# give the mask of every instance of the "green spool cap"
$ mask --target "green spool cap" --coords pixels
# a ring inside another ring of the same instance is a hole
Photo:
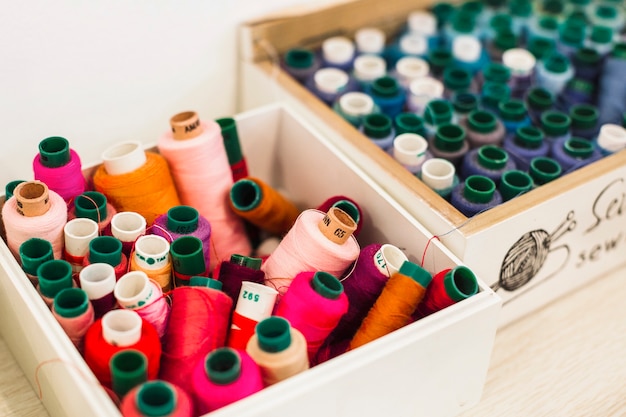
[[[505,5],[506,4],[506,0],[483,0],[483,2],[487,7],[494,8],[499,8]]]
[[[530,0],[512,0],[509,4],[509,10],[511,14],[516,17],[530,17],[532,13],[532,5]]]
[[[497,146],[491,145],[484,145],[479,148],[477,152],[477,160],[480,166],[492,170],[500,170],[504,168],[508,160],[508,153],[503,149]]]
[[[372,113],[365,116],[363,120],[363,130],[366,136],[370,138],[377,139],[386,138],[391,134],[392,130],[392,121],[390,117],[382,113]]]
[[[568,15],[564,21],[564,25],[570,25],[584,28],[588,25],[589,21],[585,12],[581,10],[574,10]]]
[[[579,67],[583,65],[588,66],[593,66],[598,65],[602,59],[602,57],[595,49],[583,47],[578,49],[575,53],[573,57],[574,63],[578,64]]]
[[[573,6],[583,7],[589,5],[591,2],[591,0],[569,0],[570,4],[575,5]]]
[[[431,125],[438,125],[448,123],[452,120],[453,112],[453,108],[448,100],[440,99],[434,99],[429,102],[426,106],[424,113],[424,118],[425,122]]]
[[[514,142],[518,145],[525,148],[530,149],[535,149],[540,147],[543,142],[544,138],[544,134],[539,128],[532,126],[523,126],[517,128],[515,133]]]
[[[437,20],[437,25],[440,30],[444,25],[450,21],[455,12],[455,8],[452,4],[445,2],[440,2],[435,4],[432,8],[432,12],[435,16]]]
[[[453,301],[458,302],[474,295],[478,293],[479,288],[476,276],[475,275],[472,270],[465,266],[460,265],[454,268],[444,276],[444,287],[448,295]]]
[[[39,284],[40,292],[45,296],[49,298],[54,298],[61,290],[72,287],[73,283],[72,278],[72,268],[70,263],[64,260],[51,260],[41,263],[37,269],[37,275],[39,279]]]
[[[595,16],[601,19],[606,20],[612,20],[617,18],[618,12],[617,8],[611,5],[605,4],[599,4],[595,10]]]
[[[243,158],[243,156],[240,143],[235,119],[230,117],[216,119],[216,121],[220,127],[223,140],[228,159],[230,165],[240,162]]]
[[[42,140],[39,144],[39,158],[43,166],[51,168],[57,168],[66,165],[70,160],[70,148],[68,140],[59,136],[53,136]]]
[[[137,391],[136,400],[137,409],[144,415],[150,417],[164,417],[173,413],[176,407],[176,394],[175,390],[170,384],[160,380],[154,380],[143,383]]]
[[[468,201],[479,204],[484,204],[491,201],[495,192],[496,188],[494,181],[487,177],[480,175],[471,175],[465,179],[465,185],[463,189],[463,195]]]
[[[503,51],[517,47],[518,42],[518,38],[516,34],[510,29],[503,29],[498,31],[496,35],[494,40],[494,44],[499,50]]]
[[[532,159],[530,164],[529,173],[533,180],[535,185],[539,186],[547,183],[559,177],[562,173],[562,169],[559,163],[554,159],[547,157],[537,157]]]
[[[487,110],[475,110],[469,114],[467,120],[468,128],[476,132],[482,133],[486,133],[493,132],[497,127],[497,119],[495,115],[491,112]]]
[[[560,0],[544,0],[541,6],[543,11],[550,14],[559,15],[563,12],[564,8],[564,3]]]
[[[122,242],[118,239],[112,236],[97,236],[89,242],[89,263],[105,263],[115,267],[121,263],[122,259]]]
[[[398,82],[395,78],[388,76],[384,76],[374,80],[371,86],[371,91],[373,96],[380,97],[395,97],[400,91],[400,86]]]
[[[498,106],[499,114],[503,120],[512,121],[521,121],[525,119],[527,115],[527,109],[525,104],[522,100],[516,99],[510,99],[505,101],[500,102]]]
[[[131,389],[147,381],[147,357],[140,351],[133,349],[125,349],[114,354],[109,362],[112,379],[112,388],[119,398],[123,398]]]
[[[622,126],[625,127],[626,127],[626,111],[623,115],[622,120]]]
[[[571,121],[571,127],[575,129],[588,129],[592,128],[596,126],[599,120],[599,111],[597,107],[593,105],[589,104],[576,104],[571,107],[569,114]]]
[[[15,188],[20,184],[27,181],[23,180],[15,180],[7,183],[5,187],[5,201],[11,198],[13,195]]]
[[[426,289],[432,280],[432,275],[426,270],[420,266],[410,261],[405,260],[399,268],[398,273],[402,274],[409,277],[419,284]]]
[[[273,316],[264,319],[257,324],[255,330],[257,337],[259,347],[265,352],[276,353],[281,352],[288,348],[291,344],[291,327],[289,321],[281,317]]]
[[[473,13],[466,10],[460,9],[454,15],[452,19],[452,28],[457,32],[463,34],[470,34],[474,31],[476,24],[476,14]]]
[[[230,199],[236,209],[243,211],[249,211],[258,207],[264,197],[260,186],[254,181],[250,179],[244,178],[234,183],[230,191]]]
[[[455,95],[452,101],[453,108],[456,113],[467,114],[474,110],[478,109],[479,102],[478,97],[474,94],[467,92],[462,92]]]
[[[311,282],[311,285],[314,290],[323,297],[329,299],[334,300],[339,298],[344,291],[342,283],[333,275],[329,273],[321,271],[316,271]]]
[[[613,34],[614,32],[612,28],[606,26],[598,25],[594,25],[591,30],[590,40],[598,44],[608,44],[612,42],[613,38]]]
[[[46,240],[38,238],[30,238],[22,243],[19,248],[19,252],[22,268],[25,272],[31,275],[36,275],[39,265],[47,261],[54,260],[52,244]]]
[[[478,16],[483,12],[484,8],[482,1],[476,0],[470,0],[463,3],[459,6],[459,11],[464,12],[466,12],[474,16]]]
[[[507,84],[495,82],[484,82],[482,89],[482,103],[487,107],[497,109],[500,103],[509,99],[511,93],[510,88]]]
[[[546,70],[547,70],[553,73],[557,73],[559,74],[564,73],[570,68],[570,63],[569,59],[565,56],[559,53],[554,53],[542,59]]]
[[[511,76],[511,72],[509,68],[504,65],[500,63],[495,62],[491,62],[484,68],[483,73],[483,78],[485,82],[507,83]]]
[[[355,204],[348,200],[343,199],[336,202],[331,207],[337,207],[350,216],[357,225],[360,221],[360,215],[359,210]]]
[[[499,190],[505,202],[531,190],[533,186],[533,179],[528,173],[517,170],[510,170],[502,174]]]
[[[434,140],[434,146],[439,150],[446,152],[456,152],[462,148],[465,140],[466,134],[465,130],[461,126],[454,124],[444,124],[439,126],[436,132]]]
[[[489,25],[491,29],[492,29],[497,33],[502,30],[510,30],[512,27],[512,19],[511,15],[504,13],[495,13],[489,21]]]
[[[76,217],[81,218],[88,218],[98,223],[103,221],[108,217],[107,208],[107,199],[105,195],[96,191],[87,191],[76,197],[74,204]]]
[[[538,23],[539,27],[545,31],[553,32],[557,32],[559,24],[557,19],[553,16],[542,16],[541,18],[540,16]]]
[[[552,39],[544,37],[533,37],[528,41],[528,45],[527,49],[534,55],[537,60],[541,60],[555,53],[556,49],[556,42]]]
[[[262,258],[255,258],[237,254],[232,254],[230,258],[230,263],[250,268],[255,270],[259,270],[262,264]]]
[[[566,114],[562,112],[555,110],[549,110],[542,113],[541,118],[541,126],[545,134],[551,136],[561,136],[565,134],[569,131],[571,125],[571,121],[570,117]]]
[[[214,350],[208,354],[205,363],[205,371],[208,377],[213,383],[221,385],[227,385],[237,380],[241,373],[241,359],[239,355],[234,349],[227,347],[222,347]]]
[[[461,68],[451,67],[444,70],[443,81],[445,87],[449,90],[456,92],[468,90],[470,87],[472,79],[472,74],[467,70]]]
[[[221,281],[203,276],[192,276],[189,281],[189,286],[201,287],[205,287],[221,291],[223,287],[223,285]]]
[[[295,68],[300,69],[304,69],[309,68],[313,66],[315,57],[314,53],[310,50],[302,48],[294,48],[287,51],[285,55],[285,63],[287,67]]]
[[[621,59],[626,59],[626,42],[623,42],[615,44],[611,54],[613,57]]]
[[[413,113],[407,113],[401,113],[395,118],[396,136],[404,133],[414,133],[423,136],[426,134],[426,130],[423,118]]]
[[[175,206],[169,209],[167,213],[167,229],[172,232],[179,234],[188,234],[192,233],[197,229],[199,220],[199,214],[198,210],[191,206],[179,205],[180,206]]]
[[[575,158],[580,159],[587,159],[592,155],[594,150],[594,146],[592,142],[582,138],[572,137],[564,142],[563,148],[566,154]]]
[[[173,269],[180,274],[192,276],[195,275],[200,275],[206,271],[206,266],[203,249],[203,244],[201,240],[194,236],[189,235],[179,237],[172,242],[170,248]]]
[[[555,101],[553,94],[548,90],[542,87],[532,87],[529,91],[526,99],[528,106],[534,110],[542,111],[548,109],[552,107]]]
[[[430,66],[432,72],[436,75],[440,74],[453,63],[454,58],[452,53],[450,49],[442,47],[436,47],[428,51],[428,57],[427,59]]]
[[[584,26],[579,26],[578,23],[574,23],[570,21],[567,21],[566,24],[562,25],[560,32],[560,41],[565,44],[573,46],[581,46],[585,38],[585,33]]]
[[[90,304],[88,297],[86,292],[80,288],[65,288],[60,291],[54,296],[53,307],[54,311],[61,316],[67,318],[72,318],[77,317],[86,312]]]

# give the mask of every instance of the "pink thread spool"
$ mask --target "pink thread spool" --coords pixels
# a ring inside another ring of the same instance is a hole
[[[255,393],[264,388],[260,368],[245,351],[228,348],[219,348],[207,355],[205,359],[198,362],[193,373],[193,395],[197,411],[200,415],[216,410]]]
[[[288,320],[294,328],[298,329],[304,336],[307,341],[307,350],[310,360],[312,360],[322,344],[338,324],[341,318],[348,310],[349,302],[343,290],[343,285],[336,277],[326,272],[303,272],[297,275],[290,287],[276,307],[275,314]]]
[[[120,410],[124,417],[191,417],[195,415],[193,411],[193,404],[188,394],[179,387],[167,382],[158,380],[146,382],[132,389],[123,399]]]
[[[236,300],[236,306],[234,311],[229,335],[227,345],[232,348],[245,350],[249,340],[254,335],[256,325],[263,319],[270,317],[274,308],[278,293],[274,288],[258,283],[243,281],[241,288],[240,293]]]
[[[82,354],[83,349],[83,340],[84,336],[94,321],[94,311],[85,291],[79,288],[68,288],[61,291],[55,296],[52,308],[52,313],[72,342]]]
[[[95,263],[87,266],[80,271],[79,276],[80,286],[86,293],[93,306],[96,319],[101,317],[106,313],[114,308],[116,302],[113,293],[116,282],[115,270],[111,265],[104,263]]]

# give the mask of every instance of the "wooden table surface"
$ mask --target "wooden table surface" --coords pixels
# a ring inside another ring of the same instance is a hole
[[[498,333],[482,399],[479,404],[463,413],[458,417],[525,416],[539,417],[544,416],[557,417],[626,416],[626,267],[597,280],[591,285],[567,296],[502,329]],[[2,340],[0,338],[0,416],[45,417],[47,413]]]

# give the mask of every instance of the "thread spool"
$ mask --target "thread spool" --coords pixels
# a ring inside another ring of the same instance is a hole
[[[66,223],[63,230],[64,234],[64,259],[71,263],[73,272],[78,274],[84,266],[84,258],[88,255],[90,242],[98,236],[99,230],[98,222],[88,218],[74,218]]]
[[[145,235],[138,238],[135,244],[135,250],[131,256],[130,263],[130,271],[142,271],[151,279],[157,282],[165,293],[171,289],[171,271],[170,244],[165,238],[155,235]]]
[[[422,318],[441,310],[470,297],[478,293],[479,287],[475,274],[466,266],[461,265],[451,268],[445,269],[434,275],[432,280],[426,291],[424,298],[418,305],[413,315],[414,320]]]
[[[470,35],[461,35],[454,38],[452,42],[452,56],[453,54],[455,64],[459,67],[467,70],[474,74],[480,70],[483,62],[483,49],[481,44],[477,37]]]
[[[94,311],[85,291],[79,288],[67,288],[60,291],[55,295],[52,307],[52,314],[75,346],[82,354],[83,348],[83,340],[84,336],[94,321]]]
[[[368,138],[377,146],[381,149],[387,151],[392,145],[395,134],[391,117],[382,113],[371,113],[363,117],[363,124],[360,130],[362,131],[364,135]]]
[[[286,71],[299,82],[303,84],[312,77],[315,72],[319,69],[320,65],[319,59],[316,56],[311,50],[304,48],[292,48],[287,51],[284,57],[283,64]]]
[[[80,287],[84,290],[93,306],[96,320],[100,318],[107,312],[113,309],[115,305],[115,299],[113,292],[116,282],[115,270],[111,265],[104,263],[93,263],[80,270],[79,277]]]
[[[372,27],[365,27],[357,30],[354,36],[357,52],[361,54],[382,54],[385,45],[386,37],[385,33],[380,29]]]
[[[164,297],[160,286],[155,282],[150,280],[144,272],[140,271],[131,271],[122,276],[115,285],[113,291],[114,296],[121,308],[135,311],[141,318],[152,325],[158,334],[159,338],[163,338],[166,330],[170,308]]]
[[[351,70],[355,53],[355,45],[349,38],[341,36],[334,36],[336,37],[331,37],[324,40],[321,47],[322,53],[323,66],[327,67],[336,68],[345,71]]]
[[[122,242],[122,251],[127,258],[129,258],[135,241],[141,236],[145,234],[147,223],[145,218],[138,213],[128,211],[116,213],[111,220],[111,234]]]
[[[320,204],[316,209],[323,212],[327,212],[331,207],[335,206],[342,210],[351,217],[353,221],[357,224],[357,227],[353,233],[354,237],[358,237],[364,222],[362,209],[354,199],[343,195],[337,195],[330,197]]]
[[[443,125],[453,123],[453,108],[449,101],[440,99],[435,99],[428,102],[424,111],[424,119],[427,129],[430,133],[436,132],[437,128]]]
[[[250,254],[251,248],[245,232],[243,221],[229,208],[228,195],[233,183],[232,174],[222,136],[220,127],[215,121],[200,121],[194,112],[180,113],[172,117],[171,124],[177,121],[189,130],[198,121],[195,137],[179,140],[168,132],[161,136],[157,145],[160,152],[168,162],[181,200],[183,204],[196,208],[199,213],[208,220],[211,226],[211,246],[215,252],[215,256],[211,256],[209,268],[214,268],[220,259],[224,259],[234,253]]]
[[[342,277],[350,265],[357,259],[360,249],[358,243],[352,234],[356,228],[356,224],[350,216],[337,207],[333,207],[326,213],[310,209],[302,212],[293,226],[276,249],[268,258],[261,268],[265,273],[265,284],[274,287],[281,295],[285,293],[294,277],[301,271],[325,271],[337,277]]]
[[[482,95],[481,99],[482,105],[485,110],[493,111],[497,111],[500,104],[506,101],[510,98],[510,89],[507,84],[501,83],[489,82],[484,83],[481,91]]]
[[[365,116],[380,111],[374,103],[373,99],[367,94],[360,92],[349,92],[342,95],[339,99],[333,106],[334,111],[339,114],[343,118],[354,126],[358,128],[362,125],[363,117]],[[362,56],[364,58],[370,56]]]
[[[112,380],[110,365],[111,357],[122,350],[133,349],[142,352],[146,357],[148,362],[147,369],[147,379],[155,379],[159,374],[159,370],[161,354],[161,343],[154,327],[149,323],[145,321],[134,311],[123,309],[108,311],[102,318],[95,321],[89,328],[84,339],[84,357],[85,361],[101,384],[107,388],[111,388]]]
[[[491,112],[487,110],[475,110],[469,114],[465,122],[466,136],[470,148],[477,148],[486,145],[499,145],[503,142],[506,131],[501,121]]]
[[[537,63],[536,58],[527,50],[520,48],[512,48],[505,51],[502,55],[502,64],[510,70],[511,76],[509,82],[509,86],[511,90],[511,96],[515,98],[519,98],[523,97],[527,90],[532,86],[535,79],[535,70]]]
[[[245,351],[228,348],[219,348],[207,355],[205,359],[198,361],[192,374],[193,386],[193,395],[198,413],[203,414],[211,412],[251,395],[263,389],[263,383],[259,367]]]
[[[177,191],[167,162],[165,158],[153,152],[145,152],[142,148],[140,143],[135,141],[129,141],[117,144],[105,150],[102,155],[103,163],[94,173],[93,180],[95,190],[104,194],[112,205],[119,211],[130,211],[137,212],[145,218],[148,225],[152,225],[156,217],[164,213],[170,208],[180,204]]]
[[[409,87],[409,93],[407,97],[407,107],[410,111],[419,115],[423,115],[427,104],[432,100],[442,98],[444,91],[444,87],[442,82],[432,77],[427,76],[425,77],[419,78],[410,82]]]
[[[411,133],[407,133],[396,136],[394,140],[393,147],[393,156],[395,160],[401,164],[408,170],[414,174],[419,172],[424,161],[426,160],[428,147],[428,143],[426,139],[419,135]]]
[[[458,164],[469,150],[469,144],[466,139],[467,135],[465,128],[457,124],[444,123],[437,127],[435,134],[429,141],[429,150],[435,158],[445,159],[449,161],[453,164]]]
[[[266,318],[270,317],[274,309],[278,293],[274,288],[258,283],[243,281],[240,292],[236,299],[236,304],[232,319],[227,345],[232,348],[245,350],[249,340],[254,334],[257,324]]]
[[[54,298],[60,291],[67,288],[71,288],[74,284],[72,277],[72,270],[71,266],[67,261],[54,259],[41,263],[37,269],[37,275],[39,280],[38,289],[39,294],[49,307],[52,305]]]
[[[70,210],[68,214],[68,219],[79,218],[88,218],[97,222],[101,233],[110,235],[110,223],[112,218],[116,212],[115,208],[109,203],[108,203],[105,195],[96,191],[88,191],[77,196],[74,202],[74,206]]]
[[[375,80],[366,87],[366,91],[373,99],[375,104],[379,107],[381,112],[393,119],[394,118],[403,111],[406,98],[404,90],[395,78],[388,76],[384,76]]]
[[[358,87],[356,80],[350,78],[349,74],[345,71],[337,68],[325,67],[316,71],[312,77],[306,82],[305,86],[327,105],[331,106],[341,95],[351,91],[356,91]]]
[[[34,178],[47,184],[50,189],[56,192],[68,203],[86,190],[86,182],[83,176],[81,163],[79,155],[69,147],[69,142],[65,138],[58,136],[55,136],[44,139],[38,144],[39,152],[35,157],[32,164],[34,173]]]
[[[355,349],[394,331],[404,326],[410,322],[411,316],[425,295],[426,290],[432,279],[432,275],[418,265],[404,260],[398,272],[392,275],[389,279],[381,293],[363,321],[350,343],[350,349]]]
[[[281,194],[275,189],[260,179],[253,177],[246,177],[234,183],[230,191],[230,206],[237,215],[271,234],[281,236],[285,234],[293,225],[300,212],[300,210],[288,199]]]
[[[38,238],[30,238],[20,245],[19,252],[19,257],[22,268],[31,282],[34,286],[38,286],[37,270],[39,266],[45,262],[54,259],[52,244],[46,240]]]
[[[498,104],[498,112],[505,128],[507,136],[515,133],[519,127],[528,126],[532,123],[528,115],[525,103],[519,99],[509,99]]]
[[[420,173],[420,178],[424,183],[438,194],[444,198],[448,198],[452,191],[459,181],[454,164],[447,159],[439,158],[433,158],[424,162]]]
[[[306,347],[306,341],[302,333],[292,327],[288,321],[280,317],[269,317],[260,322],[256,327],[256,331],[247,344],[246,351],[257,364],[261,371],[264,386],[269,386],[309,369],[309,362]]]
[[[222,284],[222,291],[226,294],[233,300],[237,300],[241,290],[242,282],[247,281],[261,284],[264,282],[265,274],[260,268],[262,262],[260,258],[254,258],[233,254],[229,261],[220,262],[218,269],[214,274]]]
[[[231,117],[225,117],[223,118],[216,119],[216,122],[220,127],[224,145],[231,170],[233,179],[235,181],[248,176],[247,162],[242,152],[235,119]]]
[[[471,72],[465,69],[456,67],[451,67],[444,70],[443,78],[444,86],[444,97],[449,98],[453,97],[455,94],[472,91],[472,84],[473,76]]]
[[[474,175],[481,175],[489,178],[498,184],[503,173],[512,170],[516,168],[515,163],[509,156],[506,150],[494,145],[485,145],[470,151],[464,156],[461,172],[464,178]]]
[[[362,87],[364,87],[372,82],[376,79],[385,75],[387,71],[387,65],[384,59],[380,56],[376,55],[367,54],[358,56],[354,61],[354,66],[352,74]]]
[[[166,333],[163,339],[163,358],[159,375],[162,379],[178,386],[187,392],[192,392],[191,376],[194,368],[209,352],[225,345],[230,319],[233,300],[221,291],[205,286],[195,286],[195,281],[190,281],[190,286],[185,286],[174,289],[170,294],[171,302],[171,309]]]
[[[142,352],[132,349],[125,349],[113,355],[110,361],[110,365],[112,378],[112,390],[121,400],[125,397],[127,393],[135,387],[147,381],[147,358]]]
[[[425,137],[427,133],[424,124],[423,118],[413,113],[405,112],[398,115],[394,120],[396,135],[399,135],[405,133],[412,133],[417,134]]]
[[[502,203],[502,198],[499,192],[496,188],[495,182],[489,178],[481,175],[473,175],[466,178],[464,182],[459,184],[452,192],[451,197],[451,204],[467,217],[471,217],[488,209],[496,206]]]
[[[545,139],[550,145],[564,138],[568,139],[571,135],[570,131],[571,123],[571,119],[568,114],[555,110],[549,110],[541,114],[541,128],[544,133]]]
[[[504,142],[503,147],[509,154],[514,161],[517,168],[522,171],[527,171],[531,161],[534,157],[543,156],[547,156],[550,148],[548,144],[544,139],[544,134],[540,129],[534,126],[522,126],[517,129],[515,135],[511,137],[506,137]]]
[[[400,84],[405,90],[409,88],[412,81],[418,79],[428,76],[430,72],[430,67],[427,61],[419,57],[407,56],[399,59],[396,63],[393,74]]]
[[[547,89],[549,91],[554,95],[557,95],[561,93],[569,80],[573,78],[574,74],[574,70],[568,57],[557,52],[546,57],[538,63],[536,79],[537,85]]]
[[[208,276],[209,272],[204,260],[203,249],[203,244],[201,240],[193,236],[183,236],[171,242],[170,253],[172,261],[172,268],[176,286],[188,285],[189,281],[192,276]]]
[[[463,92],[455,95],[452,99],[452,103],[454,111],[454,115],[459,123],[462,123],[472,111],[477,110],[479,106],[479,100],[478,95],[470,92]]]
[[[528,109],[531,120],[534,125],[539,125],[541,114],[545,111],[550,109],[554,106],[555,98],[553,94],[548,90],[542,87],[535,86],[529,89],[524,98]]]
[[[153,381],[147,381],[133,388],[124,398],[121,404],[120,411],[124,417],[153,417],[157,416],[178,417],[192,417],[194,414],[194,407],[191,399],[187,393],[179,387],[161,380],[155,380]]]
[[[571,137],[567,139],[562,139],[554,143],[552,147],[550,156],[557,161],[564,173],[566,173],[581,168],[602,158],[600,150],[591,141],[581,138],[575,137]]]
[[[19,260],[19,248],[22,243],[31,238],[35,237],[47,240],[53,245],[54,259],[61,259],[63,247],[63,228],[67,220],[67,208],[64,201],[59,194],[49,189],[42,181],[28,181],[19,184],[14,191],[14,196],[5,202],[2,208],[2,216],[6,234],[7,245],[15,258]]]
[[[443,73],[444,69],[453,64],[454,59],[452,55],[452,51],[446,46],[439,46],[430,49],[427,55],[427,61],[429,62],[432,76],[437,77],[441,77]]]
[[[122,244],[120,240],[111,236],[97,236],[89,242],[89,251],[88,256],[84,258],[83,265],[86,266],[93,263],[105,263],[114,267],[116,280],[119,280],[120,277],[128,271],[128,260],[122,251]]]
[[[572,136],[579,137],[591,141],[596,137],[599,130],[598,122],[599,118],[599,112],[597,106],[586,104],[577,104],[570,108],[569,114],[571,121],[571,132]]]
[[[626,147],[626,130],[624,127],[614,124],[604,124],[601,128],[596,142],[601,151],[606,155],[617,152]]]
[[[506,172],[502,175],[500,184],[498,188],[504,202],[530,191],[533,187],[533,180],[527,172],[518,170],[512,170]]]

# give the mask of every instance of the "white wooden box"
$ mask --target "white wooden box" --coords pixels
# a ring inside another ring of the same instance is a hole
[[[375,0],[355,0],[300,13],[294,12],[246,23],[240,29],[240,61],[241,67],[240,108],[245,109],[277,101],[285,102],[310,122],[323,135],[331,140],[340,150],[373,178],[413,216],[442,241],[461,260],[476,271],[503,298],[503,309],[499,326],[503,326],[561,296],[626,263],[623,252],[626,242],[626,151],[615,154],[497,207],[475,216],[470,220],[380,149],[280,68],[278,61],[289,48],[300,46],[316,48],[328,37],[339,35],[352,37],[357,29],[368,26],[379,27],[391,38],[405,23],[409,12],[433,5],[433,0],[394,0],[382,2]]]
[[[337,416],[453,416],[477,403],[482,393],[496,331],[501,301],[479,278],[480,292],[474,296],[362,347],[336,358],[211,414],[215,416]],[[421,262],[422,254],[431,235],[381,188],[303,120],[285,107],[273,105],[236,116],[239,134],[250,173],[283,190],[301,207],[315,207],[331,195],[342,194],[355,199],[362,206],[365,222],[358,240],[362,247],[373,242],[390,243],[402,248],[413,262]],[[115,406],[50,313],[4,243],[0,239],[0,332],[36,391],[41,387],[42,401],[52,416],[120,416]],[[459,260],[440,243],[433,240],[426,253],[424,267],[433,272],[460,264]]]

